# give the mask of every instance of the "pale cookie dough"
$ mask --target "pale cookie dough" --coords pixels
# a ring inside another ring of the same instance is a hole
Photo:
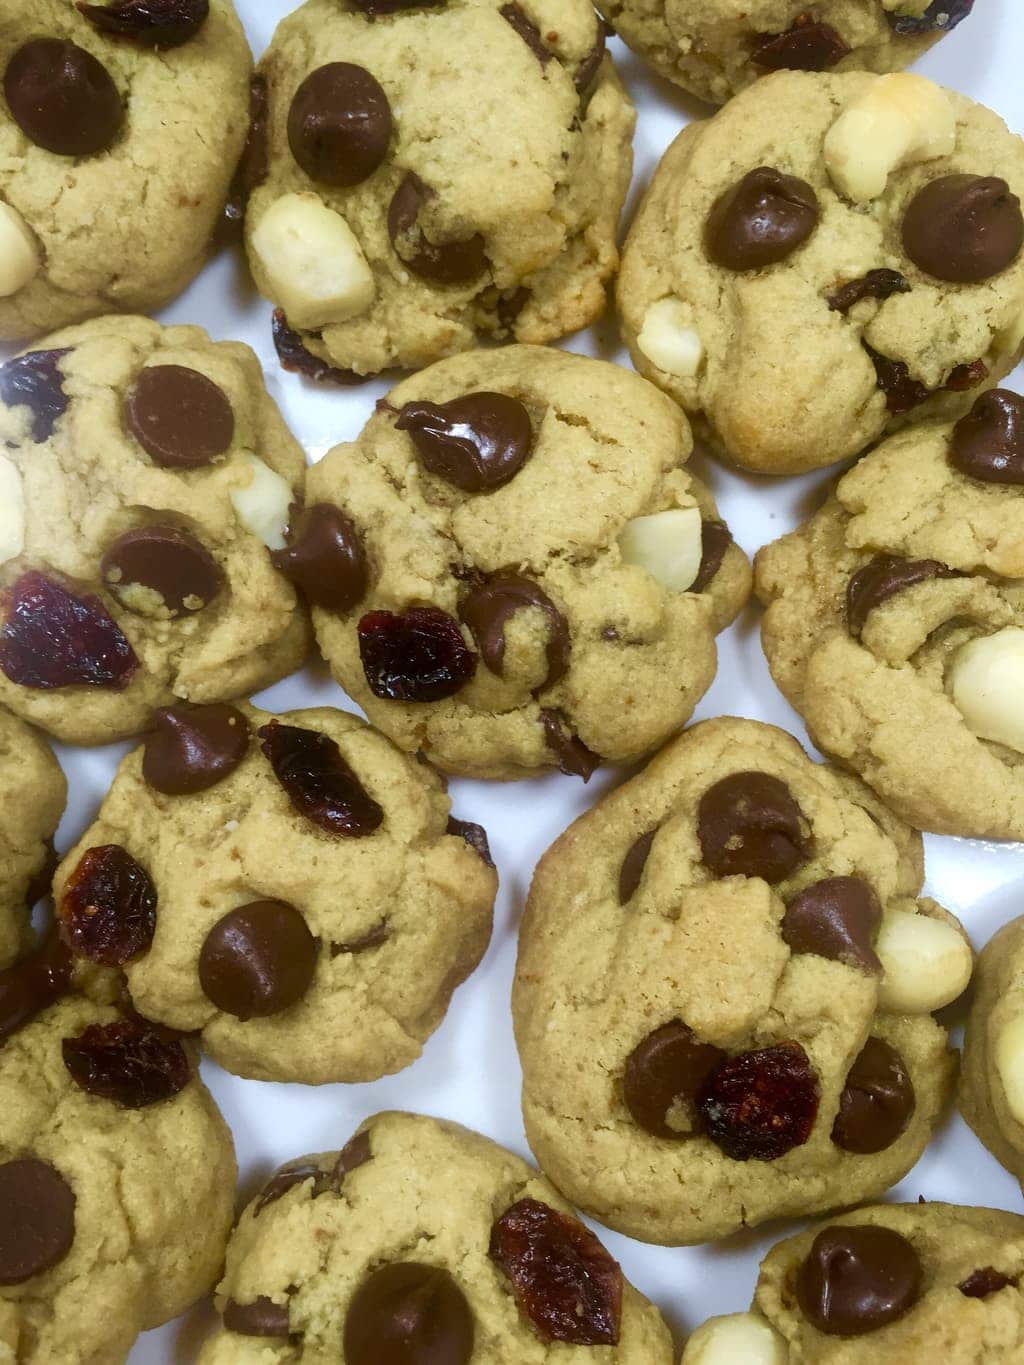
[[[453,1365],[668,1365],[674,1357],[669,1333],[656,1308],[625,1280],[618,1265],[537,1170],[489,1140],[451,1123],[404,1113],[383,1113],[367,1120],[342,1151],[311,1155],[283,1166],[246,1209],[229,1244],[226,1273],[216,1293],[224,1324],[200,1352],[200,1365],[269,1365],[344,1360],[345,1365],[379,1365],[380,1360],[442,1362]]]
[[[973,1001],[965,1033],[963,1063],[958,1102],[962,1114],[984,1144],[1019,1180],[1024,1181],[1024,919],[1016,919],[999,930],[979,955]]]
[[[158,707],[180,699],[212,703],[266,687],[300,666],[309,648],[310,623],[291,586],[273,567],[269,552],[281,546],[292,503],[300,499],[305,461],[267,392],[256,354],[238,342],[213,343],[199,327],[163,327],[145,318],[108,317],[47,337],[40,348],[0,366],[0,477],[10,494],[0,507],[0,703],[64,741],[93,745],[140,732]]]
[[[783,731],[751,721],[727,718],[699,724],[668,746],[642,774],[603,799],[554,845],[537,868],[521,933],[512,1009],[523,1072],[523,1111],[528,1140],[543,1170],[567,1197],[610,1227],[648,1242],[690,1244],[713,1240],[773,1218],[813,1213],[876,1196],[903,1176],[919,1158],[946,1104],[955,1069],[945,1030],[930,1014],[961,994],[971,975],[972,954],[958,922],[930,900],[917,899],[923,877],[922,842],[852,777],[815,762]]]
[[[975,0],[813,0],[745,0],[741,6],[734,0],[601,0],[600,10],[625,42],[666,79],[703,99],[720,104],[758,78],[782,69],[891,72],[907,66],[969,15]]]
[[[673,404],[628,370],[555,350],[518,346],[452,358],[403,383],[382,403],[356,442],[336,448],[308,475],[306,520],[294,525],[292,547],[279,561],[311,597],[318,642],[338,681],[376,724],[408,752],[422,751],[445,772],[514,779],[555,767],[587,778],[600,761],[630,761],[654,749],[684,724],[715,674],[715,635],[737,615],[749,592],[749,564],[720,521],[708,489],[684,469],[692,444],[687,421]]]
[[[979,398],[970,415],[954,426],[933,424],[892,437],[844,476],[822,509],[802,527],[759,552],[755,588],[767,607],[761,635],[774,679],[805,720],[816,744],[865,779],[891,807],[918,829],[963,836],[1024,839],[1024,733],[1019,705],[1024,669],[1024,400],[1004,389]]]
[[[0,339],[23,340],[108,311],[153,312],[183,290],[203,265],[248,129],[251,55],[231,0],[211,0],[208,17],[196,27],[186,21],[174,30],[175,45],[152,46],[153,31],[142,27],[138,40],[108,31],[101,16],[92,22],[69,0],[3,0],[0,31]],[[180,6],[183,15],[204,8],[191,2]]]
[[[220,1269],[233,1215],[236,1170],[230,1132],[197,1074],[191,1047],[113,1009],[71,998],[47,1010],[0,1046],[0,1333],[0,1358],[23,1365],[122,1365],[138,1333],[176,1317],[210,1289]]]
[[[0,970],[8,966],[29,943],[29,913],[32,900],[50,889],[39,882],[47,879],[47,868],[52,855],[51,840],[64,809],[67,786],[62,770],[45,741],[10,713],[0,709]]]
[[[352,715],[324,708],[279,715],[221,706],[162,712],[143,746],[124,759],[98,817],[59,868],[54,891],[65,938],[79,957],[108,968],[123,966],[131,999],[142,1015],[178,1029],[199,1032],[205,1049],[230,1071],[254,1078],[318,1083],[372,1080],[411,1064],[444,1016],[453,990],[475,969],[488,943],[497,880],[481,828],[454,821],[441,780]]]
[[[687,126],[666,153],[639,209],[625,247],[617,291],[624,332],[635,367],[683,405],[716,451],[743,467],[769,474],[793,473],[828,465],[858,453],[896,426],[964,413],[978,388],[992,384],[1016,365],[1024,338],[1024,224],[1018,196],[1024,195],[1024,145],[993,112],[918,76],[780,72],[755,84],[711,119]],[[669,308],[682,354],[671,356],[650,337]]]
[[[366,376],[392,366],[413,369],[475,346],[480,335],[544,343],[589,324],[604,310],[605,283],[617,268],[616,227],[631,173],[634,109],[606,56],[602,23],[586,0],[460,0],[420,5],[383,0],[309,0],[279,26],[260,68],[269,96],[266,131],[269,174],[251,197],[246,226],[249,260],[259,289],[280,308],[313,362]]]

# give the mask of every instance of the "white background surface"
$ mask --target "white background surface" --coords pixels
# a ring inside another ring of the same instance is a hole
[[[457,1119],[528,1157],[519,1111],[520,1075],[508,1008],[518,922],[534,864],[556,836],[619,775],[602,772],[588,786],[562,776],[510,785],[456,781],[450,786],[456,815],[485,824],[502,879],[492,944],[480,969],[457,993],[448,1017],[414,1067],[369,1085],[310,1088],[240,1080],[205,1062],[204,1075],[234,1131],[241,1171],[240,1201],[246,1201],[275,1164],[307,1152],[341,1147],[361,1119],[384,1108],[403,1108]],[[318,389],[278,367],[270,340],[270,306],[255,295],[240,258],[227,255],[213,262],[161,320],[203,324],[215,338],[239,338],[254,347],[263,361],[271,392],[313,462],[338,441],[353,439],[388,386],[377,381],[355,390]],[[747,1307],[762,1251],[796,1225],[775,1224],[711,1247],[682,1249],[652,1248],[598,1228],[600,1235],[629,1278],[662,1309],[680,1339],[708,1315]],[[975,14],[918,65],[918,70],[997,109],[1017,133],[1024,133],[1024,9],[1019,0],[977,0]],[[963,919],[977,948],[1004,922],[1024,912],[1024,847],[928,837],[927,890]],[[1019,1188],[955,1116],[944,1125],[920,1163],[887,1198],[945,1200],[1023,1210]],[[826,474],[777,482],[735,474],[697,456],[694,467],[708,479],[735,537],[751,554],[817,505]],[[807,742],[801,724],[773,686],[758,643],[757,609],[752,606],[719,642],[719,674],[695,718],[732,713],[782,724]],[[650,74],[616,39],[610,47],[639,110],[631,212],[662,152],[685,122],[708,111]],[[93,751],[59,750],[71,784],[71,802],[57,842],[65,850],[92,818],[125,745]],[[192,1361],[215,1317],[207,1305],[185,1319],[139,1338],[130,1365]],[[329,703],[353,709],[320,664],[262,694],[258,702],[271,710]],[[295,0],[235,0],[257,57],[263,52],[279,19],[295,7]],[[598,327],[564,342],[565,347],[629,365],[611,314]]]

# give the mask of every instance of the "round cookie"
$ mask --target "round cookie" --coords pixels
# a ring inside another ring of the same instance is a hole
[[[0,1354],[27,1365],[112,1365],[125,1359],[137,1334],[179,1315],[210,1288],[220,1268],[232,1220],[236,1172],[230,1133],[197,1074],[192,1045],[116,1009],[70,998],[46,1010],[0,1045],[0,1322]],[[0,1016],[5,1016],[10,972],[0,986]]]
[[[1024,1181],[1024,1087],[1022,1067],[1024,1028],[1024,919],[1017,919],[999,929],[978,957],[972,1005],[965,1032],[963,1060],[958,1101],[961,1112],[982,1142],[1018,1180]]]
[[[620,1365],[669,1365],[673,1357],[670,1335],[656,1308],[625,1280],[618,1265],[543,1177],[519,1157],[455,1124],[409,1114],[384,1112],[366,1121],[342,1151],[318,1154],[283,1165],[245,1210],[229,1245],[226,1272],[216,1294],[224,1324],[200,1352],[200,1365],[343,1359],[347,1365],[375,1365],[384,1360],[444,1362],[448,1365],[576,1365],[612,1359]]]
[[[805,0],[745,0],[741,7],[735,0],[602,0],[599,8],[616,32],[661,76],[705,100],[721,104],[760,77],[778,70],[893,72],[907,66],[970,14],[975,0],[817,0],[812,9]]]
[[[251,196],[246,226],[249,259],[259,290],[282,310],[276,324],[288,363],[337,381],[396,367],[413,369],[475,346],[480,335],[545,343],[589,324],[604,310],[606,281],[617,267],[616,230],[631,171],[634,110],[604,51],[604,29],[587,0],[457,0],[419,5],[383,0],[309,0],[279,26],[259,69],[267,91],[267,177]]]
[[[282,547],[292,502],[300,499],[305,460],[267,392],[256,355],[242,343],[213,343],[199,327],[162,327],[146,318],[107,317],[57,334],[0,368],[0,634],[0,703],[63,740],[87,745],[125,737],[145,729],[155,709],[179,699],[213,703],[259,690],[300,667],[309,646],[309,621],[291,586],[274,568],[268,551]]]
[[[33,902],[48,891],[53,836],[63,812],[68,786],[58,762],[43,739],[9,713],[0,708],[0,970],[8,966],[29,943],[29,912]]]
[[[711,119],[687,126],[665,154],[638,212],[625,247],[617,291],[625,336],[636,368],[680,402],[715,449],[740,466],[762,473],[787,474],[822,467],[858,453],[895,427],[964,413],[977,393],[1014,368],[1024,341],[1024,225],[1024,145],[995,113],[916,76],[779,72],[744,92]]]
[[[643,773],[604,798],[555,843],[537,868],[521,933],[512,1009],[523,1072],[523,1110],[528,1140],[546,1175],[574,1202],[606,1224],[641,1240],[674,1245],[709,1241],[776,1217],[812,1213],[876,1196],[905,1175],[924,1150],[950,1093],[955,1069],[945,1031],[930,1014],[959,995],[971,977],[971,950],[958,923],[931,900],[916,900],[923,879],[922,842],[852,777],[809,760],[795,740],[779,729],[726,717],[698,725],[670,744]]]
[[[71,0],[5,0],[0,36],[0,339],[23,340],[106,312],[154,312],[185,288],[203,265],[248,129],[251,55],[231,0],[190,1],[176,6],[177,24],[169,6],[94,3],[76,6]]]
[[[497,880],[481,827],[453,820],[442,782],[428,767],[406,757],[356,716],[324,708],[271,716],[245,705],[163,710],[142,746],[124,760],[96,820],[59,868],[54,889],[64,936],[78,956],[105,967],[123,967],[132,1002],[144,1016],[183,1031],[198,1032],[207,1051],[229,1071],[257,1078],[318,1083],[372,1080],[411,1064],[446,1012],[452,992],[476,967],[488,943]]]
[[[805,720],[816,744],[865,779],[890,806],[918,829],[964,836],[1024,839],[1024,732],[1019,703],[1024,664],[1024,399],[1002,388],[983,395],[959,424],[932,424],[899,434],[866,457],[842,478],[823,508],[800,528],[759,552],[755,588],[767,608],[762,627],[763,644],[774,679]]]
[[[403,750],[422,751],[445,772],[512,779],[554,767],[588,778],[599,761],[635,761],[683,725],[715,674],[715,634],[735,617],[750,590],[748,562],[718,518],[710,492],[683,468],[692,446],[688,425],[677,408],[637,376],[609,364],[549,349],[519,346],[451,358],[404,382],[379,407],[356,442],[331,451],[308,475],[306,516],[292,527],[292,544],[277,562],[308,592],[320,647],[340,684]]]

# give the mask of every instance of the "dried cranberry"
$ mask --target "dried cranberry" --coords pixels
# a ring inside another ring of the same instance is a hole
[[[279,362],[286,371],[302,374],[314,382],[339,386],[354,386],[368,381],[372,376],[333,367],[310,351],[304,344],[300,335],[289,326],[283,310],[275,308],[272,319],[272,329],[273,339]]]
[[[71,352],[66,349],[33,351],[0,365],[0,400],[9,407],[26,406],[31,409],[33,419],[31,428],[33,440],[38,444],[48,440],[55,428],[57,420],[66,412],[70,401],[63,387],[63,376],[58,363]]]
[[[801,1044],[790,1042],[740,1054],[723,1061],[708,1077],[697,1100],[706,1133],[726,1155],[735,1160],[775,1160],[808,1140],[817,1115],[820,1091],[816,1075]]]
[[[108,966],[122,965],[148,950],[155,932],[157,893],[146,871],[120,845],[105,845],[87,849],[68,881],[59,908],[65,936],[74,952]]]
[[[44,691],[77,685],[124,690],[138,669],[139,661],[126,637],[98,599],[90,595],[77,596],[57,581],[33,570],[19,578],[6,596],[9,613],[0,636],[0,667],[9,680],[19,685]]]
[[[849,281],[837,289],[827,300],[830,309],[845,314],[859,302],[866,298],[885,300],[897,293],[910,292],[911,286],[904,276],[899,272],[891,269],[880,268],[868,271],[864,276]]]
[[[111,1101],[125,1109],[139,1109],[170,1098],[179,1093],[191,1079],[191,1068],[183,1044],[140,1018],[90,1025],[77,1037],[64,1039],[62,1043],[63,1060],[72,1079],[85,1092]]]
[[[989,371],[987,364],[983,360],[979,359],[972,362],[959,365],[954,368],[946,379],[943,387],[949,391],[960,392],[969,391],[979,385],[988,377]]]
[[[142,45],[169,49],[183,45],[198,34],[209,15],[209,0],[115,0],[109,4],[86,3],[78,0],[77,8],[99,31],[136,40]]]
[[[436,702],[455,695],[474,677],[478,658],[467,646],[458,623],[444,611],[431,607],[418,607],[401,614],[380,611],[367,614],[361,619],[358,629],[360,652],[366,679],[373,694],[378,698],[409,703]]]
[[[620,1268],[597,1239],[582,1223],[535,1199],[523,1199],[512,1205],[493,1225],[488,1255],[511,1281],[517,1304],[542,1339],[579,1345],[617,1345],[619,1338],[623,1282]]]
[[[1010,1277],[990,1266],[987,1266],[974,1271],[959,1284],[958,1288],[965,1297],[983,1299],[1008,1287],[1017,1285],[1018,1277]]]
[[[911,378],[909,368],[905,363],[882,355],[863,343],[875,367],[878,387],[885,393],[889,412],[895,415],[903,414],[925,402],[933,392],[918,380]],[[941,390],[961,392],[977,387],[988,376],[988,368],[984,361],[980,360],[956,366],[945,379]]]
[[[932,0],[923,14],[917,17],[904,16],[895,11],[886,11],[886,17],[893,31],[900,35],[916,35],[936,31],[950,31],[962,22],[972,11],[974,0]]]
[[[333,740],[321,732],[273,722],[258,731],[262,749],[295,810],[329,833],[356,838],[371,835],[382,823],[385,815],[380,805],[371,798]]]

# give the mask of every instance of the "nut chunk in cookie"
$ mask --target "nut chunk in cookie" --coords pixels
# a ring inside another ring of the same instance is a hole
[[[749,564],[719,518],[708,490],[684,469],[693,442],[680,410],[639,377],[613,365],[548,349],[518,346],[443,361],[392,390],[355,443],[338,447],[310,471],[306,509],[289,531],[289,547],[274,559],[311,601],[318,640],[336,678],[376,724],[407,752],[422,751],[445,772],[510,780],[554,768],[587,778],[601,761],[631,761],[654,749],[684,724],[715,674],[715,636],[741,609],[749,589]]]
[[[814,1213],[879,1195],[911,1169],[928,1142],[950,1092],[954,1069],[946,1032],[931,1014],[960,995],[971,976],[972,953],[959,923],[932,901],[917,899],[923,879],[922,841],[851,776],[811,761],[789,734],[753,721],[725,718],[699,724],[669,745],[644,772],[600,801],[556,842],[537,868],[522,929],[513,1000],[527,1136],[545,1174],[577,1205],[614,1229],[653,1243],[692,1244],[723,1237],[771,1218]]]
[[[744,468],[767,474],[787,474],[823,467],[857,454],[898,427],[965,414],[977,393],[1013,370],[1024,345],[1024,144],[994,112],[919,76],[783,72],[756,84],[711,119],[686,127],[663,157],[627,237],[617,291],[624,332],[635,366],[687,409],[717,452]]]
[[[236,1169],[230,1132],[197,1074],[195,1046],[178,1035],[113,1008],[78,999],[60,1000],[60,980],[44,1002],[39,996],[38,959],[0,974],[0,1303],[0,1337],[8,1359],[27,1365],[124,1361],[138,1333],[176,1317],[211,1288],[220,1269],[233,1215]],[[39,1011],[15,1018],[10,1005],[27,991],[36,992]]]
[[[587,0],[308,0],[279,25],[259,70],[266,93],[265,175],[250,196],[245,228],[249,262],[258,287],[282,312],[275,328],[286,365],[333,383],[391,368],[416,369],[447,355],[473,348],[481,336],[544,343],[586,326],[605,309],[605,283],[617,268],[616,228],[631,172],[634,110],[604,50],[604,27]]]
[[[277,715],[222,705],[166,707],[140,747],[124,760],[95,822],[59,867],[54,891],[63,937],[79,960],[103,968],[123,968],[130,997],[142,1015],[174,1028],[199,1033],[205,1049],[230,1071],[253,1078],[311,1083],[372,1080],[410,1065],[443,1017],[453,991],[476,967],[488,943],[497,881],[483,829],[452,818],[443,785],[434,771],[406,756],[354,715],[324,708]]]
[[[29,913],[34,902],[48,893],[54,863],[52,839],[64,809],[67,787],[63,772],[46,742],[25,724],[0,707],[0,970],[8,966],[29,943]]]
[[[974,995],[966,1030],[958,1102],[961,1112],[981,1140],[1006,1168],[1024,1183],[1024,919],[1018,918],[1000,929],[981,952],[978,959]]]
[[[0,703],[67,743],[98,744],[140,733],[158,708],[180,700],[219,702],[266,687],[299,667],[310,645],[306,609],[272,560],[301,496],[305,459],[268,394],[256,354],[238,342],[213,343],[199,327],[163,327],[149,319],[107,317],[56,334],[0,367],[0,671]]]
[[[619,1266],[545,1179],[526,1162],[485,1138],[449,1122],[392,1111],[368,1119],[341,1151],[314,1154],[282,1165],[244,1212],[228,1247],[226,1273],[215,1295],[223,1324],[199,1354],[200,1365],[237,1365],[273,1360],[344,1361],[346,1365],[381,1365],[384,1360],[442,1365],[579,1365],[612,1359],[622,1365],[671,1365],[672,1339],[656,1308],[625,1280]]]
[[[866,780],[891,807],[918,829],[963,836],[1024,839],[1024,596],[1024,398],[1004,388],[985,392],[957,423],[933,424],[897,435],[878,447],[841,479],[822,509],[795,531],[759,552],[755,587],[766,608],[761,637],[774,679],[805,720],[816,744]]]

